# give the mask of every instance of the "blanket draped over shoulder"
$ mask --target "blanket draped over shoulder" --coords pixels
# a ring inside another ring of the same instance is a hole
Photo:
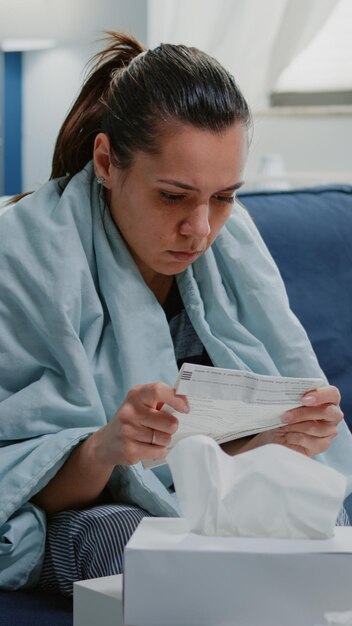
[[[34,585],[38,579],[44,550],[46,520],[43,512],[28,501],[45,486],[60,468],[76,445],[110,420],[123,401],[129,388],[137,384],[161,381],[173,385],[177,376],[177,367],[167,319],[162,308],[144,282],[110,215],[90,164],[70,180],[62,179],[49,182],[8,209],[0,218],[1,247],[0,254],[0,588],[16,588]],[[293,376],[323,376],[306,334],[291,311],[279,272],[245,209],[237,203],[230,218],[209,250],[177,278],[182,300],[193,325],[215,366],[249,370],[263,374]],[[138,465],[116,468],[111,479],[112,494],[123,484],[125,498],[156,515],[178,516],[178,503],[153,472]],[[327,452],[317,458],[348,476],[349,492],[352,488],[352,448],[351,437],[345,423],[340,423],[338,435]]]

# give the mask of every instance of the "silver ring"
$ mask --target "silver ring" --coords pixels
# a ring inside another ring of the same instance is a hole
[[[156,432],[154,429],[152,432],[152,436],[151,445],[155,445],[156,437]]]

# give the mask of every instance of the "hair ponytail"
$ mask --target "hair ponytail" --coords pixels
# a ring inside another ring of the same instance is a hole
[[[102,119],[105,113],[106,101],[106,95],[109,90],[111,80],[117,72],[128,66],[132,59],[144,51],[144,47],[133,37],[125,34],[106,31],[109,38],[110,45],[91,59],[93,66],[85,82],[77,99],[73,105],[62,125],[57,138],[53,156],[51,178],[57,178],[68,174],[72,176],[83,168],[92,157],[95,137],[102,129]]]

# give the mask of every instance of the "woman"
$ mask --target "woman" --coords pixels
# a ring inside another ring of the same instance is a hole
[[[249,108],[231,76],[213,59],[196,49],[169,45],[146,51],[134,38],[112,33],[109,47],[98,56],[97,63],[61,128],[53,159],[52,180],[35,193],[22,199],[2,217],[3,345],[0,352],[8,359],[3,367],[0,412],[2,439],[2,546],[0,552],[0,584],[10,589],[36,584],[71,595],[73,580],[121,572],[123,547],[143,515],[178,515],[178,508],[169,473],[141,469],[141,459],[164,459],[170,439],[177,428],[177,418],[162,410],[164,402],[180,412],[187,412],[187,398],[175,395],[173,386],[180,364],[185,361],[251,370],[257,373],[306,376],[322,375],[307,337],[291,312],[276,268],[247,213],[235,201],[235,192],[241,185],[248,142]],[[328,385],[303,397],[303,406],[283,416],[284,427],[224,445],[231,455],[270,442],[280,443],[332,465],[352,476],[351,438],[342,420],[338,390]]]

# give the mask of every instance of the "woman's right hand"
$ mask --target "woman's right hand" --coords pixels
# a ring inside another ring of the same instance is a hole
[[[130,390],[121,406],[108,424],[97,431],[76,446],[63,465],[45,487],[31,499],[34,503],[48,513],[53,513],[71,508],[93,506],[108,482],[115,465],[130,465],[146,459],[164,459],[171,436],[178,428],[178,419],[160,408],[166,403],[179,412],[188,412],[187,396],[177,396],[174,389],[162,383],[135,386]]]
[[[125,400],[112,419],[102,428],[91,436],[91,445],[94,441],[95,456],[100,465],[132,465],[142,460],[153,459],[163,459],[167,452],[167,447],[170,443],[172,434],[176,432],[178,425],[178,418],[160,408],[166,403],[178,412],[188,412],[188,404],[186,396],[176,395],[175,389],[163,383],[159,382],[150,384],[139,385],[130,389]]]

